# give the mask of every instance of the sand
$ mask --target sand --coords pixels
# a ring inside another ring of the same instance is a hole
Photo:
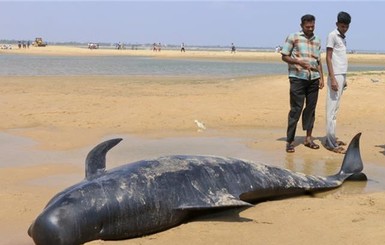
[[[33,77],[12,76],[0,78],[0,133],[3,139],[1,145],[6,150],[0,160],[6,165],[0,169],[0,233],[3,245],[29,245],[34,243],[26,233],[30,224],[54,194],[83,178],[84,168],[82,160],[90,149],[102,140],[113,136],[134,137],[147,141],[160,140],[170,138],[181,139],[188,146],[190,140],[200,140],[221,138],[232,139],[241,139],[241,144],[249,150],[261,153],[261,159],[273,165],[282,166],[309,174],[333,174],[338,170],[344,156],[333,153],[322,147],[318,150],[310,150],[302,145],[304,133],[298,126],[296,154],[288,154],[284,152],[286,124],[288,109],[288,81],[286,76],[261,76],[226,79],[198,77],[109,76],[39,76]],[[381,244],[385,239],[383,229],[385,222],[385,204],[383,164],[385,157],[385,109],[383,99],[385,84],[385,72],[365,72],[348,74],[348,88],[344,93],[338,120],[338,136],[348,142],[357,132],[362,132],[361,153],[370,179],[368,183],[349,184],[339,189],[322,194],[261,203],[244,210],[231,210],[198,218],[169,230],[142,238],[112,242],[95,241],[87,244],[324,244]],[[178,59],[182,54],[176,51],[164,51],[155,54],[148,50],[94,50],[52,46],[25,50],[1,50],[1,53],[10,52],[28,54],[51,55],[146,55]],[[183,58],[224,58],[228,59],[278,61],[280,55],[270,52],[239,52],[234,55],[227,52],[213,52],[195,51],[184,54]],[[314,132],[316,142],[321,143],[325,133],[325,88],[320,93]],[[350,54],[352,62],[369,62],[384,65],[383,55]],[[195,118],[203,121],[209,129],[199,133],[194,122]],[[224,147],[218,151],[224,155],[233,154]],[[61,157],[50,157],[52,153]],[[146,148],[141,151],[146,156]]]

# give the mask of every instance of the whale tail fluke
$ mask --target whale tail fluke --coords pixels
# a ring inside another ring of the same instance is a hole
[[[341,168],[338,174],[340,176],[344,178],[342,179],[346,179],[353,175],[360,175],[362,170],[363,170],[363,163],[361,157],[359,146],[359,142],[361,134],[362,133],[358,133],[358,134],[354,136],[349,145],[346,154],[345,154]]]

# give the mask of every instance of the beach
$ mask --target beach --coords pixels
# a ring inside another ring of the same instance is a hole
[[[84,179],[84,160],[89,150],[101,141],[114,137],[122,137],[123,141],[108,154],[107,168],[112,168],[140,156],[174,153],[172,149],[162,148],[162,143],[187,152],[245,157],[308,174],[331,175],[337,173],[343,160],[343,155],[330,152],[323,147],[318,150],[312,150],[303,146],[304,135],[300,122],[297,129],[296,152],[290,155],[285,152],[286,125],[289,108],[289,83],[286,75],[250,76],[228,78],[183,76],[0,76],[0,118],[3,154],[0,172],[0,210],[2,245],[32,245],[33,241],[27,234],[28,227],[52,197],[60,191]],[[385,239],[383,229],[385,222],[384,166],[385,154],[385,107],[383,101],[383,92],[385,88],[385,71],[349,73],[348,86],[343,96],[338,116],[337,131],[339,139],[348,142],[357,133],[362,132],[360,148],[369,182],[347,183],[341,188],[321,194],[260,203],[248,209],[235,209],[196,218],[169,230],[140,238],[121,241],[94,241],[86,244],[316,244],[381,244]],[[0,54],[5,53],[28,55],[74,55],[81,56],[98,55],[119,56],[123,55],[144,56],[174,59],[216,59],[274,62],[280,61],[280,55],[273,52],[245,52],[187,51],[183,54],[175,50],[165,50],[155,53],[149,50],[91,50],[73,47],[49,46],[43,48],[1,50]],[[326,87],[320,91],[314,131],[315,142],[321,144],[325,135],[325,105]],[[349,61],[354,64],[368,64],[385,65],[384,54],[349,54]],[[138,153],[127,160],[118,156],[122,149],[130,149],[130,141],[143,143]],[[208,129],[199,131],[193,120],[203,121]],[[218,142],[224,142],[208,151],[207,147]],[[190,143],[199,141],[206,142],[199,145]],[[147,142],[159,142],[148,146]],[[245,151],[240,153],[234,147]],[[231,146],[226,149],[226,141]]]

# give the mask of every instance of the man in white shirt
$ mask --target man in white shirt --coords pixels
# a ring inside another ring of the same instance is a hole
[[[326,62],[328,70],[328,76],[327,87],[328,87],[326,103],[326,148],[334,152],[344,154],[346,150],[344,148],[345,143],[337,140],[336,133],[336,119],[341,97],[342,97],[343,91],[347,84],[346,81],[346,76],[348,65],[346,46],[345,33],[348,31],[351,20],[351,16],[345,12],[340,12],[337,17],[336,29],[329,34],[327,39]]]

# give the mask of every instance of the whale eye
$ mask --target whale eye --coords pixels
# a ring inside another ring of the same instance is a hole
[[[99,227],[99,233],[100,235],[104,234],[105,230],[104,228],[104,224],[102,222]]]

